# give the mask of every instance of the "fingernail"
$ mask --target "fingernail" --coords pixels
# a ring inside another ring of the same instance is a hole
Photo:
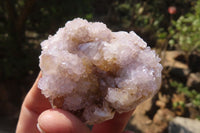
[[[45,133],[41,128],[38,122],[37,124],[37,129],[38,129],[40,133]]]

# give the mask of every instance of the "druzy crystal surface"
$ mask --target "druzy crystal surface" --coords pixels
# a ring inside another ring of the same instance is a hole
[[[98,22],[93,23],[79,18],[67,22],[64,27],[59,29],[55,35],[51,36],[46,40],[41,43],[42,51],[40,58],[40,66],[42,73],[42,77],[40,80],[38,85],[45,97],[49,99],[53,107],[61,108],[72,113],[88,124],[95,124],[113,118],[116,111],[120,113],[129,111],[135,109],[136,106],[148,98],[153,96],[159,89],[161,82],[161,75],[162,67],[160,63],[160,58],[156,55],[155,51],[151,50],[141,38],[132,31],[128,33],[123,31],[113,32],[107,28],[105,24]]]

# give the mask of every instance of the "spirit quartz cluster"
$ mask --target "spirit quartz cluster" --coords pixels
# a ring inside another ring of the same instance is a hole
[[[116,112],[120,113],[129,111],[135,109],[136,106],[148,98],[153,96],[159,89],[161,82],[161,75],[162,67],[160,63],[160,58],[156,55],[155,51],[151,50],[141,38],[132,31],[128,33],[123,31],[117,32],[113,32],[107,28],[105,24],[98,22],[93,23],[79,18],[67,22],[64,27],[59,29],[55,35],[51,36],[46,40],[41,43],[42,51],[40,58],[40,66],[42,73],[42,77],[40,80],[38,85],[45,97],[49,99],[53,107],[61,108],[72,113],[88,124],[92,124],[99,123],[112,118]]]

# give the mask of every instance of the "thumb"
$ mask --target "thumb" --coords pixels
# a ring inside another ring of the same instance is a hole
[[[50,109],[45,111],[39,116],[38,121],[38,125],[37,125],[40,131],[40,132],[45,133],[81,133],[90,133],[89,129],[85,126],[85,124],[80,121],[80,120],[70,113],[66,111],[64,111],[60,109]]]

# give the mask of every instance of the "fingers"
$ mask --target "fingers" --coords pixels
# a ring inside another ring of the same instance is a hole
[[[90,131],[80,120],[70,113],[62,110],[60,109],[52,109],[45,111],[39,116],[38,121],[39,128],[45,133],[90,133]],[[101,124],[97,125],[93,127],[93,133],[122,133],[123,130],[125,126],[129,119],[132,112],[128,112],[128,113],[121,114],[117,114],[114,118],[113,120],[110,120]],[[123,133],[134,133],[131,131],[125,131]]]
[[[40,73],[34,84],[29,92],[25,98],[24,102],[23,102],[19,118],[16,130],[16,133],[37,133],[38,131],[36,126],[38,117],[40,113],[47,109],[51,107],[50,104],[46,98],[41,94],[40,89],[39,90],[37,86],[38,84],[39,78],[41,77],[41,73]]]
[[[38,121],[39,127],[46,133],[87,133],[91,132],[89,130],[80,120],[70,113],[62,110],[60,109],[51,109],[46,111],[45,111],[39,116]]]
[[[39,131],[36,126],[38,121],[38,123],[40,128],[47,133],[77,133],[81,132],[82,133],[88,133],[90,132],[88,128],[77,118],[70,113],[59,109],[51,109],[50,110],[51,106],[49,102],[41,93],[40,89],[38,89],[38,82],[41,77],[41,73],[40,73],[36,81],[31,89],[27,95],[22,106],[20,115],[19,120],[17,126],[16,133],[39,133]],[[130,112],[120,114],[116,114],[114,118],[113,119],[94,126],[92,132],[95,133],[122,133],[129,119],[132,114],[132,111]]]
[[[39,133],[39,131],[37,128],[37,121],[39,124],[41,129],[42,129],[47,133],[63,133],[61,132],[68,133],[79,133],[77,132],[89,133],[89,129],[83,124],[74,116],[69,113],[66,112],[58,109],[56,110],[46,110],[51,108],[49,101],[42,95],[40,89],[38,89],[38,82],[41,77],[41,73],[40,73],[33,86],[27,95],[22,106],[20,115],[19,120],[17,126],[16,133]]]
[[[41,77],[42,77],[42,73],[40,72],[33,86],[27,95],[22,106],[24,106],[28,108],[30,110],[35,112],[39,114],[43,112],[45,110],[51,108],[51,106],[47,98],[45,98],[45,97],[42,93],[41,95],[41,91],[38,87],[38,82]]]
[[[19,119],[16,130],[16,133],[39,133],[36,126],[38,115],[37,113],[31,111],[24,107],[22,107]]]
[[[129,111],[131,112],[128,112],[120,114],[117,113],[112,120],[109,120],[105,122],[95,125],[92,130],[92,133],[122,133],[127,123],[133,112],[134,111]]]

